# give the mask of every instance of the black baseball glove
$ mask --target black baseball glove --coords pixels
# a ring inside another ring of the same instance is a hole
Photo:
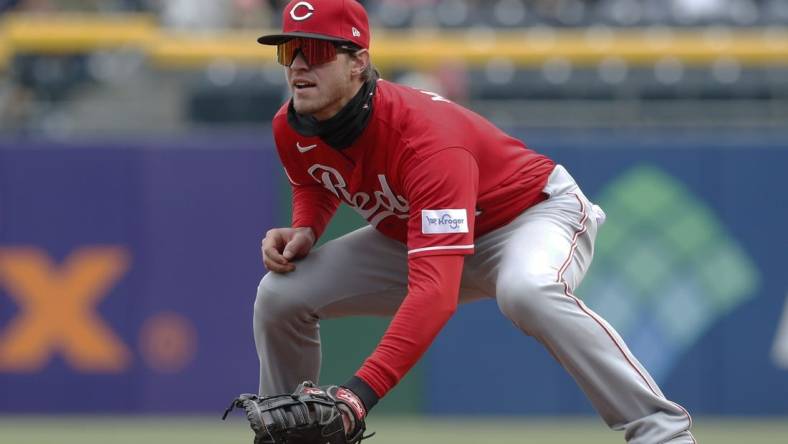
[[[333,386],[318,388],[312,382],[306,381],[299,386],[294,393],[274,396],[259,397],[251,394],[244,394],[236,398],[224,414],[223,419],[236,407],[243,408],[255,434],[254,444],[355,444],[371,436],[365,436],[364,409],[356,396],[343,387]],[[343,421],[343,410],[349,423],[349,432],[346,433]]]

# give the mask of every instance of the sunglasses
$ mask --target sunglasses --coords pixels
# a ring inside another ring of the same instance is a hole
[[[310,67],[319,65],[330,62],[336,59],[338,52],[356,53],[360,48],[332,41],[310,38],[294,38],[284,43],[277,45],[277,57],[278,63],[286,67],[290,67],[299,53],[303,56],[306,62]]]

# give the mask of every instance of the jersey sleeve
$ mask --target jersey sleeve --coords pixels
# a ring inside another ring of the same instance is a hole
[[[458,303],[460,283],[464,261],[464,257],[459,255],[434,256],[409,258],[408,265],[409,271],[408,294],[393,318],[378,346],[355,375],[357,380],[348,384],[353,391],[361,397],[368,410],[384,396],[396,385],[421,357],[456,310]]]
[[[291,182],[292,194],[292,227],[311,227],[317,240],[321,237],[331,219],[335,213],[340,203],[338,198],[320,185],[293,185]]]
[[[422,159],[412,161],[403,180],[405,191],[410,204],[410,213],[408,223],[408,257],[454,254],[465,255],[474,253],[474,227],[479,175],[477,162],[470,152],[461,147],[444,149]]]

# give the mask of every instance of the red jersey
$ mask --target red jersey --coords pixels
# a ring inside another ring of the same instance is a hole
[[[553,161],[526,148],[522,141],[509,136],[480,116],[435,94],[379,80],[373,104],[373,113],[365,130],[351,146],[341,151],[332,148],[316,137],[302,137],[287,124],[287,105],[279,111],[273,121],[274,136],[279,154],[294,191],[293,227],[312,227],[319,238],[339,203],[343,201],[386,236],[407,244],[409,256],[437,254],[472,254],[474,238],[505,225],[542,198],[541,192],[554,165]]]
[[[341,201],[345,202],[380,232],[407,245],[409,273],[408,294],[393,319],[380,344],[356,375],[367,386],[353,391],[375,391],[373,396],[382,397],[396,384],[421,356],[456,308],[464,255],[473,253],[475,238],[507,224],[525,210],[544,199],[542,191],[554,166],[553,161],[528,149],[522,142],[508,135],[480,116],[435,94],[379,80],[372,103],[372,113],[364,130],[351,146],[342,150],[334,149],[317,137],[300,136],[288,123],[286,104],[273,119],[274,136],[279,154],[293,189],[293,227],[311,227],[319,238]],[[378,400],[362,396],[368,408]]]

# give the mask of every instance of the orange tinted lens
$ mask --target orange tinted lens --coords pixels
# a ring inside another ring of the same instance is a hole
[[[299,47],[297,43],[298,39],[294,39],[278,45],[277,46],[277,59],[279,63],[285,66],[290,66],[295,58],[296,51]]]
[[[316,39],[296,38],[277,46],[278,62],[285,66],[290,66],[299,52],[301,53],[309,66],[314,66],[326,63],[335,59],[337,53],[334,44],[329,41]]]
[[[302,39],[305,41],[302,44],[301,49],[308,64],[312,66],[320,65],[334,60],[336,56],[336,49],[333,43],[329,41],[313,39]]]

